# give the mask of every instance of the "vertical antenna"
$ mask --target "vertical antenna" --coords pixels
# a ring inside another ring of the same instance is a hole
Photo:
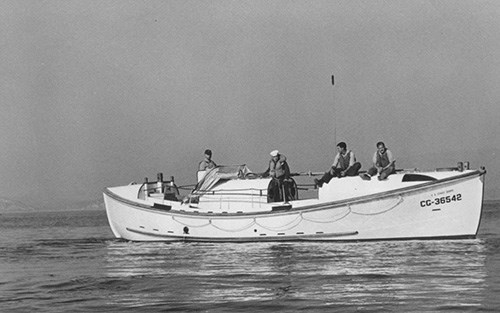
[[[333,88],[332,87],[333,93],[332,91],[333,107],[333,114],[334,132],[334,147],[337,143],[336,134],[336,113],[335,95],[334,85],[335,83],[334,79],[334,75],[331,76],[331,81]]]

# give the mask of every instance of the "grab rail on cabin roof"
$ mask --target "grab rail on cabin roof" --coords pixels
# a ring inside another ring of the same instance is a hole
[[[198,190],[196,196],[208,195],[213,195],[222,196],[226,195],[239,196],[267,196],[267,189],[245,188],[243,189],[231,189],[209,190]],[[139,189],[138,192],[137,198],[144,200],[152,193],[156,193],[163,194],[167,191],[170,191],[171,186],[159,186],[158,182],[144,182]],[[258,194],[254,192],[257,190]],[[180,188],[176,188],[176,191]]]
[[[159,172],[158,176],[159,180],[155,182],[149,182],[147,177],[142,184],[138,191],[137,198],[144,200],[148,197],[150,193],[156,193],[167,194],[167,193],[179,195],[179,188],[175,185],[173,177],[170,181],[163,181],[161,177]]]

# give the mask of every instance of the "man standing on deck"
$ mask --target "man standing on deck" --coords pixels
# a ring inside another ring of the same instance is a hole
[[[380,141],[377,144],[377,150],[374,154],[372,161],[373,161],[373,166],[364,174],[360,175],[362,179],[367,180],[371,180],[371,177],[378,173],[378,180],[383,180],[387,178],[391,174],[395,173],[395,160],[391,151],[387,149],[384,143]]]
[[[347,146],[345,142],[341,142],[337,144],[337,150],[338,152],[331,167],[329,171],[325,173],[321,179],[314,179],[316,185],[320,187],[325,183],[328,183],[334,176],[339,178],[347,176],[357,176],[358,172],[361,167],[361,163],[357,162],[353,151],[351,150],[347,150]]]
[[[275,202],[279,201],[286,200],[291,196],[287,194],[287,190],[285,190],[285,195],[283,195],[283,189],[285,182],[290,176],[290,170],[286,160],[286,156],[280,154],[278,150],[274,150],[270,152],[271,158],[268,169],[266,171],[263,175],[264,177],[271,176],[273,179],[270,184],[268,191],[268,197],[271,202]]]
[[[282,180],[289,177],[290,173],[290,170],[288,165],[286,161],[286,156],[280,154],[278,150],[275,150],[270,153],[271,157],[269,164],[268,170],[265,172],[269,174],[269,176],[270,176],[280,180]]]

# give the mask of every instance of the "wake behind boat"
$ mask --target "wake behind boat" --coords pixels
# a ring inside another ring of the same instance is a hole
[[[293,177],[289,180],[285,190],[275,190],[272,178],[252,173],[246,166],[220,166],[208,171],[206,175],[186,197],[181,196],[173,178],[169,181],[163,181],[163,175],[159,174],[157,181],[106,188],[103,193],[108,218],[112,231],[117,238],[134,241],[195,241],[218,242],[283,241],[350,241],[459,238],[475,238],[480,224],[483,198],[485,168],[472,170],[459,161],[459,167],[425,171],[409,170],[399,171],[384,180],[363,180],[359,177],[334,178],[319,188],[314,196],[301,199],[301,193]],[[275,202],[276,191],[281,195],[281,201]]]

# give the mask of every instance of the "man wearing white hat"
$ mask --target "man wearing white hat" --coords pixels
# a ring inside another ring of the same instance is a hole
[[[270,152],[271,158],[268,169],[269,176],[282,180],[283,179],[289,177],[290,171],[288,165],[286,161],[286,156],[280,154],[278,150],[274,150]]]
[[[290,177],[290,170],[288,165],[286,161],[286,156],[280,154],[278,150],[274,150],[270,152],[271,158],[268,168],[264,174],[264,176],[270,176],[275,179],[273,179],[272,186],[270,186],[270,190],[273,193],[268,195],[271,201],[279,201],[283,200],[282,190],[283,182],[286,179]]]

